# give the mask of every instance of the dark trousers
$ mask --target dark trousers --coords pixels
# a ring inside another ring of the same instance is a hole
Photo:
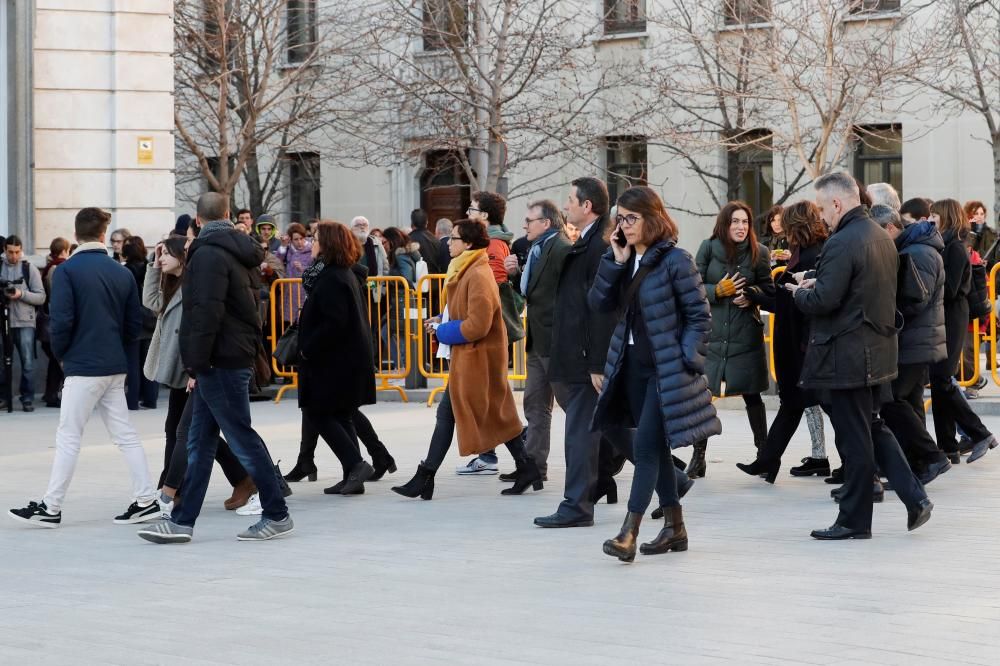
[[[282,520],[289,515],[271,458],[262,439],[252,427],[249,400],[249,385],[253,372],[251,368],[233,370],[212,368],[200,373],[197,378],[197,385],[190,399],[192,403],[192,417],[188,447],[188,467],[184,482],[185,491],[184,500],[174,509],[172,520],[178,524],[193,527],[203,504],[209,481],[221,430],[240,462],[250,475],[257,487],[264,517],[273,520]]]
[[[664,431],[655,368],[636,359],[629,349],[625,357],[622,381],[632,418],[637,425],[634,439],[635,459],[635,470],[628,503],[629,512],[644,514],[649,505],[655,487],[660,506],[666,507],[679,505],[674,463]]]
[[[957,453],[958,445],[956,438],[956,423],[962,430],[975,444],[991,436],[991,434],[970,406],[952,379],[957,370],[957,360],[946,360],[930,365],[930,375],[932,408],[937,446],[946,453]],[[963,336],[968,333],[962,326],[957,334]]]
[[[159,390],[159,383],[146,378],[142,370],[147,356],[151,341],[150,339],[142,339],[127,348],[129,356],[127,369],[126,386],[126,400],[129,410],[137,410],[141,405],[152,409],[156,408]]]
[[[371,422],[360,410],[356,410],[351,417],[352,423],[357,437],[372,457],[382,450],[383,446]],[[300,459],[313,462],[320,433],[303,411],[301,424]],[[346,477],[350,470],[345,468],[344,472]]]
[[[443,393],[436,414],[436,422],[427,455],[423,462],[424,466],[435,472],[439,469],[451,446],[455,429],[455,420],[450,398],[450,390],[446,389]],[[519,467],[529,459],[520,434],[505,443],[512,456]]]
[[[757,457],[758,461],[767,461],[780,460],[799,425],[806,409],[819,404],[818,396],[812,391],[800,388],[794,384],[781,387],[779,394],[780,401],[778,411],[768,431],[766,443],[758,453]]]
[[[345,478],[353,467],[363,460],[360,453],[357,436],[350,412],[333,413],[327,410],[319,410],[306,407],[303,411],[304,417],[304,427],[307,420],[318,434],[323,437],[342,465]]]
[[[923,488],[911,470],[896,439],[877,414],[879,387],[864,387],[853,389],[829,390],[829,414],[835,433],[838,449],[843,457],[844,483],[837,524],[860,530],[870,530],[872,521],[873,481],[877,465],[890,481],[901,501],[910,509],[927,496]]]
[[[927,373],[927,364],[900,364],[898,368],[898,377],[892,384],[893,401],[882,406],[880,413],[885,422],[900,444],[912,468],[922,471],[929,464],[943,460],[944,456],[927,430],[925,413],[923,407],[923,395],[925,380]]]
[[[42,341],[41,346],[48,359],[45,388],[43,400],[47,402],[58,402],[60,398],[63,382],[65,378],[62,368],[60,364],[54,355],[49,342]]]
[[[188,461],[187,443],[192,419],[192,410],[193,404],[186,389],[171,389],[168,401],[168,410],[165,426],[166,445],[165,450],[165,466],[160,478],[158,488],[165,486],[176,489],[181,489],[185,477]],[[219,437],[214,458],[223,471],[229,483],[235,487],[249,475],[224,439]]]

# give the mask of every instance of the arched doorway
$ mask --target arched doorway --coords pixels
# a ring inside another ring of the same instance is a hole
[[[441,150],[427,152],[424,157],[424,169],[420,179],[421,195],[421,207],[428,215],[429,228],[434,231],[437,220],[443,218],[455,220],[464,218],[470,203],[471,190],[468,178],[454,151]]]

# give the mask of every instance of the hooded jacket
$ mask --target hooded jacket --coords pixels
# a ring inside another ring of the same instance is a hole
[[[502,224],[487,224],[487,231],[490,241],[487,251],[489,264],[497,284],[502,284],[508,281],[508,275],[503,262],[509,254],[513,238],[513,234]]]
[[[183,283],[183,315],[180,328],[181,357],[191,377],[208,368],[241,369],[252,367],[260,338],[261,326],[258,307],[259,267],[264,255],[264,249],[251,238],[232,229],[226,229],[207,233],[203,232],[190,246]]]
[[[927,220],[913,223],[904,228],[895,241],[900,257],[900,264],[897,289],[897,307],[903,315],[903,327],[899,334],[899,364],[917,364],[932,363],[942,360],[947,357],[945,333],[944,300],[945,272],[941,252],[944,248],[944,242],[934,223]]]

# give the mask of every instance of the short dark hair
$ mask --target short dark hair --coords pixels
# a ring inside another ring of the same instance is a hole
[[[421,230],[426,228],[428,224],[428,218],[426,212],[421,209],[414,209],[410,215],[411,227],[417,230]]]
[[[581,177],[571,181],[571,185],[576,189],[576,196],[579,202],[590,201],[593,213],[599,216],[603,216],[608,213],[610,206],[610,199],[606,183],[604,181],[594,177]]]
[[[319,246],[320,256],[325,264],[349,268],[358,262],[362,255],[362,249],[360,241],[353,234],[348,227],[338,222],[330,220],[322,220],[317,224],[315,239]]]
[[[100,240],[101,236],[105,234],[109,225],[111,218],[110,213],[95,207],[89,207],[83,209],[78,212],[75,218],[75,234],[77,239],[80,243]]]
[[[472,249],[482,249],[489,246],[490,240],[486,226],[481,222],[475,220],[463,219],[454,223],[453,232],[457,231],[457,235],[461,238],[462,241],[470,244]]]
[[[907,214],[916,220],[924,219],[929,217],[931,212],[930,206],[926,199],[922,198],[912,198],[903,203],[899,210],[900,216]]]
[[[126,261],[137,262],[145,262],[147,258],[147,252],[142,237],[132,235],[123,242],[122,255]]]
[[[5,238],[4,245],[5,248],[9,246],[16,247],[23,247],[21,239],[16,235],[11,235]]]
[[[502,195],[492,192],[479,191],[472,194],[470,198],[478,202],[478,207],[482,212],[487,214],[487,223],[490,225],[503,225],[506,212],[507,201]]]
[[[634,186],[624,191],[618,198],[617,205],[622,208],[641,214],[643,221],[641,240],[642,244],[649,246],[661,241],[678,239],[678,228],[675,222],[669,214],[660,196],[652,189],[646,186]],[[610,243],[610,236],[615,232],[617,225],[609,223],[605,234],[606,240]]]
[[[238,219],[240,215],[245,214],[247,214],[251,216],[251,220],[253,217],[253,215],[251,210],[247,208],[240,208],[236,213],[235,217]]]

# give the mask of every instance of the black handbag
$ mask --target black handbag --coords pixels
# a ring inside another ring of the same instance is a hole
[[[282,334],[276,344],[275,349],[272,355],[279,365],[287,367],[297,365],[300,361],[300,356],[298,338],[298,323],[296,322],[289,326]]]
[[[987,285],[986,267],[981,264],[971,264],[971,288],[967,298],[969,305],[969,315],[970,321],[988,315],[992,310],[992,306],[989,300]]]

